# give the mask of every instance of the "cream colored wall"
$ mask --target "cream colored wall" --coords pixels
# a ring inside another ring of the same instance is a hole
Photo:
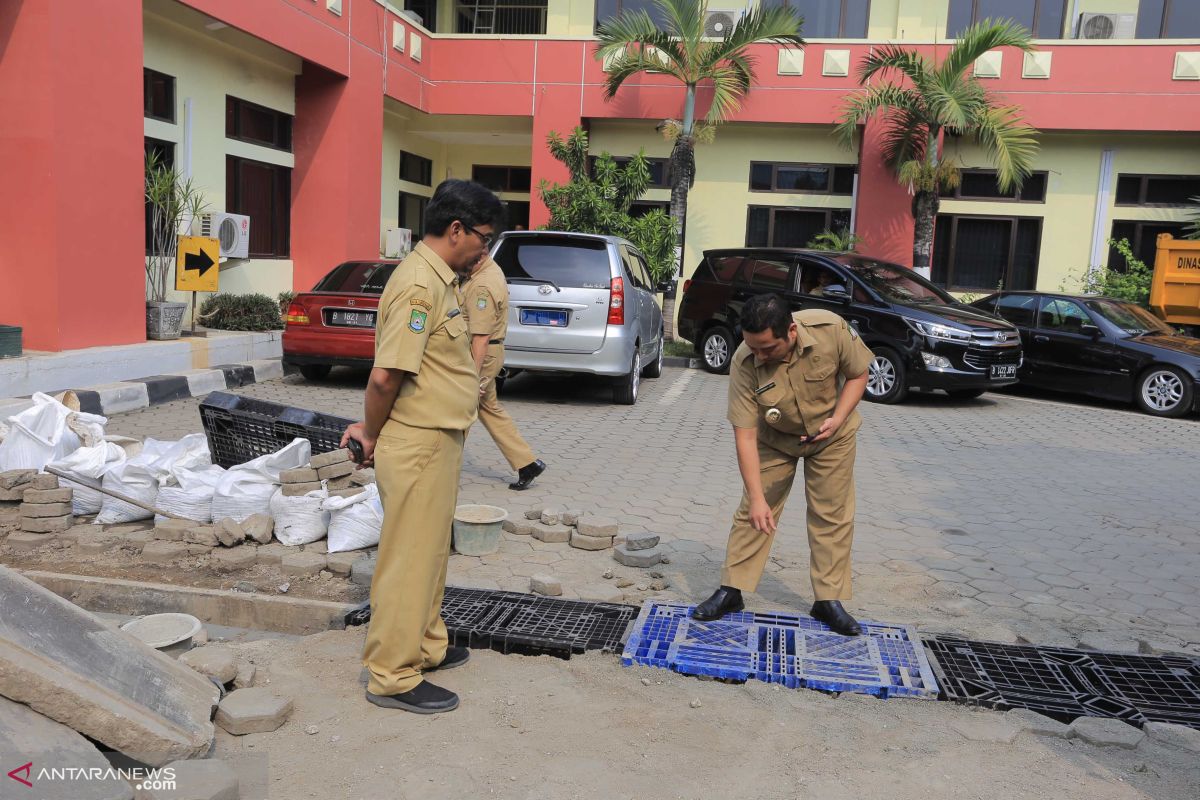
[[[145,136],[175,142],[175,165],[182,170],[187,167],[184,141],[187,124],[186,101],[191,100],[191,176],[204,193],[208,211],[225,211],[227,154],[290,167],[295,165],[293,154],[225,138],[226,93],[289,114],[295,114],[294,78],[300,71],[300,60],[260,43],[253,47],[233,38],[227,42],[147,13],[144,17],[144,66],[175,77],[176,125],[145,119]],[[273,296],[292,287],[293,266],[291,259],[229,259],[220,266],[220,292],[225,293],[261,292]],[[172,301],[190,299],[190,293],[170,293]]]
[[[942,201],[940,213],[1043,217],[1037,286],[1041,290],[1078,289],[1077,279],[1087,267],[1090,259],[1102,151],[1107,147],[1114,148],[1113,182],[1101,229],[1106,238],[1115,219],[1132,220],[1182,221],[1187,215],[1184,209],[1120,207],[1114,205],[1116,182],[1119,173],[1182,174],[1200,175],[1200,151],[1193,136],[1135,136],[1104,134],[1043,134],[1034,169],[1049,171],[1046,203],[1042,204],[956,200]],[[989,162],[977,147],[951,147],[949,153],[958,157],[964,167],[990,168]]]
[[[749,191],[750,160],[761,161],[856,164],[856,154],[841,148],[833,139],[828,128],[811,126],[730,125],[720,127],[714,143],[699,145],[696,150],[697,174],[695,185],[689,193],[687,239],[684,257],[684,277],[690,276],[706,249],[745,246],[748,205],[820,208],[851,208],[853,199],[849,196],[796,193],[792,195]],[[618,156],[633,155],[641,146],[648,157],[669,157],[670,145],[655,131],[652,123],[611,122],[593,121],[589,149],[594,155],[605,151]],[[670,199],[668,190],[651,190],[643,199],[666,201]]]

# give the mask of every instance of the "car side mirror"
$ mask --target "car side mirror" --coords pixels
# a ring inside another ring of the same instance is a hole
[[[1080,328],[1080,333],[1083,335],[1088,336],[1094,339],[1100,337],[1102,333],[1101,329],[1098,326],[1090,324],[1083,324]]]
[[[823,288],[821,296],[828,299],[849,303],[851,300],[851,295],[845,286],[838,284],[831,284]]]

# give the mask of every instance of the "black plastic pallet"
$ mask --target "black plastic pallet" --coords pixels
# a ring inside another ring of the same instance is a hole
[[[353,420],[222,392],[212,392],[200,403],[200,414],[214,464],[227,468],[276,452],[298,438],[310,441],[313,455],[338,449],[342,435]]]
[[[1084,716],[1117,718],[1140,727],[1150,721],[1174,723],[1200,729],[1200,661],[1184,656],[1150,656],[1084,651],[1078,649],[972,641],[949,636],[924,637],[943,699],[1000,709],[1027,708],[1067,723]]]
[[[566,600],[512,592],[447,587],[442,606],[442,614],[453,644],[473,648],[492,649],[505,654],[550,655],[565,659],[587,651],[620,652],[629,628],[638,613],[637,607],[617,604]],[[370,619],[370,603],[363,603],[346,615],[346,626],[366,624]]]

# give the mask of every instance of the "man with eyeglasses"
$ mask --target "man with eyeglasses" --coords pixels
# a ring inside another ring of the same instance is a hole
[[[457,285],[484,258],[504,211],[499,199],[485,187],[469,181],[448,180],[439,185],[427,207],[423,239],[393,273],[380,298],[376,329],[376,354],[365,395],[365,420],[349,427],[342,439],[342,447],[355,440],[362,449],[360,466],[374,466],[385,515],[371,590],[371,617],[362,659],[369,674],[366,698],[375,705],[424,714],[447,712],[459,706],[458,695],[423,679],[426,673],[460,666],[469,660],[468,649],[448,646],[448,634],[440,613],[444,590],[465,433],[476,419],[480,381],[470,351],[470,336],[458,302]]]

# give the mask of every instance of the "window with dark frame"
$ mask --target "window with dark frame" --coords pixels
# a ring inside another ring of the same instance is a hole
[[[804,21],[802,34],[809,39],[863,39],[867,37],[868,24],[871,4],[870,0],[762,0],[760,4],[764,9],[782,6],[794,8]]]
[[[646,157],[646,159],[650,175],[650,182],[647,188],[655,188],[670,189],[670,179],[669,158]],[[619,166],[624,167],[631,161],[631,157],[623,157],[612,156],[613,161]],[[597,156],[588,156],[589,173],[594,177]]]
[[[399,195],[399,206],[398,227],[411,230],[414,244],[423,236],[424,230],[425,211],[429,201],[427,197],[401,191]]]
[[[811,193],[849,195],[853,193],[854,177],[857,171],[856,165],[788,163],[776,162],[751,162],[749,189],[754,192],[795,193]]]
[[[1177,238],[1183,238],[1187,224],[1182,222],[1113,220],[1109,238],[1118,241],[1124,239],[1128,240],[1134,255],[1149,267],[1153,267],[1157,254],[1157,236],[1166,232]],[[1127,268],[1125,260],[1116,249],[1110,247],[1106,267],[1117,272],[1125,272]]]
[[[147,137],[144,140],[144,155],[148,158],[152,154],[157,157],[159,165],[170,169],[174,167],[175,143]],[[149,255],[153,236],[152,207],[149,201],[145,199],[145,242],[147,255]]]
[[[1009,290],[1031,290],[1036,288],[1042,224],[1041,217],[1005,217],[962,215],[938,215],[935,225],[935,237],[932,264],[932,281],[950,291],[995,291],[1000,287]]]
[[[1048,172],[1035,172],[1028,176],[1019,188],[1010,188],[1006,193],[1000,190],[994,170],[962,170],[960,185],[952,190],[942,190],[941,195],[942,199],[983,200],[1003,202],[1023,202],[1044,203],[1046,198]]]
[[[669,215],[670,203],[666,201],[652,201],[641,200],[632,202],[628,214],[632,218],[639,218],[645,216],[655,210],[660,210],[664,213]]]
[[[400,160],[399,179],[426,186],[432,186],[432,176],[433,160],[402,150]]]
[[[226,137],[287,152],[292,152],[292,115],[227,95],[226,100]]]
[[[964,29],[988,19],[999,19],[1012,20],[1029,30],[1035,39],[1060,39],[1063,35],[1067,0],[950,0],[947,22],[947,36],[952,39],[957,38]]]
[[[148,68],[144,68],[144,117],[174,124],[176,120],[175,103],[175,77]]]
[[[290,258],[290,234],[291,168],[234,156],[227,155],[226,207],[228,212],[250,216],[249,258]]]
[[[619,16],[624,12],[645,11],[660,30],[666,28],[666,18],[655,0],[596,0],[595,7],[595,27],[597,31],[600,25]]]
[[[530,206],[530,202],[513,200],[503,202],[505,208],[507,228],[510,230],[529,230]]]
[[[749,206],[747,214],[746,247],[806,247],[816,235],[826,230],[848,229],[850,221],[850,209],[828,209],[763,206]]]
[[[1187,207],[1194,204],[1193,198],[1200,196],[1200,176],[1192,175],[1153,175],[1119,174],[1116,189],[1115,206]]]
[[[510,166],[473,165],[472,170],[472,179],[495,192],[529,192],[531,187],[531,167]]]
[[[1193,0],[1139,0],[1136,35],[1139,39],[1187,39],[1200,38],[1200,5]]]

